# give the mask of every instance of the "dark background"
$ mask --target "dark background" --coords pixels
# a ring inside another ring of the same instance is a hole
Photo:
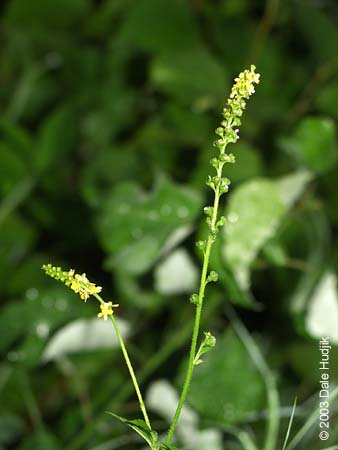
[[[196,370],[188,401],[199,417],[199,429],[216,428],[217,442],[195,443],[180,437],[179,448],[211,450],[242,448],[227,431],[229,426],[250,427],[261,449],[266,418],[266,394],[262,380],[244,346],[231,327],[226,306],[232,304],[261,349],[271,369],[276,372],[283,410],[279,449],[285,435],[290,408],[296,395],[302,406],[297,413],[293,433],[305,422],[317,404],[319,352],[318,337],[329,334],[332,343],[331,364],[332,384],[337,378],[338,357],[337,242],[338,208],[337,177],[338,63],[338,7],[336,1],[302,0],[190,0],[3,0],[1,4],[0,89],[0,333],[0,448],[25,450],[141,448],[142,444],[120,424],[103,413],[106,409],[134,419],[140,416],[124,363],[110,330],[94,320],[98,307],[93,299],[84,304],[73,292],[43,275],[40,266],[48,262],[87,273],[88,278],[103,287],[103,297],[120,304],[117,314],[129,330],[128,347],[146,394],[160,378],[179,388],[188,349],[194,309],[188,298],[194,290],[201,259],[193,244],[205,231],[202,209],[211,199],[204,180],[212,170],[208,162],[216,154],[211,142],[234,77],[254,62],[262,80],[246,111],[238,145],[232,147],[238,162],[225,170],[233,185],[223,204],[230,223],[214,247],[211,266],[220,273],[220,282],[208,287],[203,329],[212,331],[219,343]],[[315,425],[297,448],[322,450]],[[152,415],[159,430],[166,430],[166,419],[155,406]],[[337,442],[338,430],[332,404],[331,437],[326,446]],[[166,410],[166,396],[156,400]]]

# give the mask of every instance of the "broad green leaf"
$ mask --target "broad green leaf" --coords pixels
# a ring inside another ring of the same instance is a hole
[[[307,185],[312,180],[312,175],[306,171],[299,171],[282,177],[275,181],[264,179],[255,179],[239,186],[231,195],[226,211],[228,222],[224,229],[224,241],[221,251],[224,262],[230,267],[240,287],[247,291],[250,285],[250,267],[261,249],[276,232],[283,216],[287,211],[302,195]]]
[[[46,362],[51,360],[55,360],[67,354],[97,350],[108,349],[119,347],[119,344],[111,322],[96,318],[89,319],[78,319],[69,323],[55,333],[46,346],[42,356],[42,361]],[[126,339],[130,332],[128,323],[122,319],[116,318],[123,338]]]
[[[224,228],[224,237],[225,241],[223,246],[222,253],[224,260],[232,270],[238,282],[242,289],[247,290],[250,284],[249,273],[249,268],[262,246],[275,232],[280,220],[286,209],[277,186],[272,181],[261,179],[255,179],[239,186],[232,194],[226,209],[226,215],[228,218],[228,223]]]
[[[5,449],[9,447],[14,440],[15,442],[23,431],[23,425],[24,425],[22,421],[19,417],[11,415],[0,415],[0,450]]]
[[[208,356],[208,363],[198,366],[195,370],[188,394],[188,403],[199,413],[203,419],[217,422],[227,425],[232,425],[240,422],[245,419],[246,414],[261,408],[264,395],[264,385],[259,374],[253,364],[243,344],[239,339],[232,331],[228,331],[223,338],[218,340],[218,344]],[[210,392],[215,393],[212,403],[210,400]]]
[[[164,54],[155,59],[151,71],[152,80],[156,88],[165,93],[173,96],[178,101],[184,104],[189,104],[193,103],[194,109],[202,111],[211,107],[218,105],[221,98],[223,98],[227,83],[227,79],[225,70],[217,60],[204,49],[200,49],[194,50],[190,49],[186,51],[182,50]]]
[[[311,336],[318,339],[324,336],[329,338],[331,343],[338,345],[338,302],[337,279],[336,275],[332,272],[328,272],[323,275],[315,289],[310,300],[306,320],[306,327]]]
[[[249,144],[245,142],[241,141],[241,142],[236,143],[236,150],[235,148],[236,156],[236,164],[231,164],[227,166],[225,171],[227,176],[231,181],[236,183],[244,181],[250,178],[258,177],[263,174],[263,165],[260,153],[257,149],[253,147]]]
[[[149,428],[145,421],[141,419],[132,420],[128,420],[122,417],[110,412],[106,412],[110,415],[114,417],[127,425],[135,431],[148,443],[151,448],[153,448],[153,445],[157,443],[158,439],[157,433],[153,430]]]
[[[327,269],[328,259],[328,255],[330,251],[330,233],[329,223],[323,209],[315,208],[317,209],[309,209],[301,212],[295,218],[296,223],[286,223],[287,227],[291,225],[291,230],[286,228],[285,232],[289,239],[293,228],[295,228],[295,235],[293,236],[294,248],[299,240],[307,248],[303,257],[306,265],[311,269],[302,272],[298,282],[294,287],[291,293],[289,301],[291,313],[304,332],[304,319],[309,301],[319,281]]]
[[[28,289],[23,300],[8,303],[2,309],[2,313],[0,316],[0,328],[3,330],[0,345],[0,351],[10,351],[9,357],[10,361],[16,362],[17,361],[24,365],[33,366],[39,362],[45,346],[51,333],[58,327],[66,323],[68,320],[75,319],[79,316],[84,316],[92,314],[92,310],[79,299],[75,298],[71,291],[65,287],[56,285],[54,288],[44,289],[32,288]],[[55,284],[54,279],[50,282]],[[37,266],[36,270],[40,270]]]
[[[176,51],[179,48],[193,49],[199,42],[197,27],[187,3],[180,0],[172,0],[169,2],[165,0],[138,0],[131,9],[122,29],[120,34],[120,38],[123,43],[130,44],[147,51],[162,52],[172,50]]]
[[[35,433],[31,433],[25,440],[22,445],[17,449],[22,450],[35,450],[39,449],[48,450],[60,450],[61,447],[61,443],[54,434],[46,431],[36,431]]]
[[[19,126],[8,121],[3,118],[0,118],[0,177],[1,181],[0,188],[0,198],[11,193],[25,176],[30,174],[33,166],[31,162],[31,155],[29,154],[32,148],[32,143],[28,134],[21,128]]]
[[[43,171],[47,169],[49,165],[63,157],[69,150],[74,141],[74,125],[75,117],[68,108],[63,109],[63,108],[50,114],[42,124],[39,130],[34,150],[35,167],[40,171]],[[68,123],[73,123],[71,128]]]
[[[298,22],[301,33],[300,34],[300,38],[304,37],[306,43],[320,60],[326,63],[331,60],[334,60],[337,56],[336,49],[338,45],[338,30],[336,21],[334,17],[330,17],[330,14],[325,14],[324,8],[319,8],[315,3],[304,0],[296,2],[295,6],[294,17]]]
[[[279,191],[282,200],[286,207],[290,208],[299,200],[301,196],[304,192],[308,184],[313,178],[313,174],[306,170],[301,170],[285,175],[281,177],[276,180],[276,185]]]
[[[255,177],[259,177],[263,175],[263,165],[259,151],[247,143],[240,140],[236,145],[236,164],[228,164],[224,172],[231,181],[233,183],[239,183]],[[213,154],[210,144],[206,144],[200,152],[197,167],[193,175],[193,185],[199,188],[205,181],[210,173],[210,160]]]
[[[140,162],[137,154],[131,146],[116,146],[113,148],[104,147],[102,151],[98,152],[96,151],[94,156],[90,163],[85,166],[82,177],[82,190],[85,200],[89,205],[94,207],[99,206],[102,200],[111,189],[114,184],[124,182],[130,178],[136,178],[141,175],[140,170]]]
[[[12,215],[5,217],[0,224],[0,284],[4,291],[6,288],[6,284],[11,282],[12,279],[15,278],[15,271],[19,264],[22,264],[23,260],[31,250],[35,244],[37,237],[37,230],[29,223],[20,216],[12,214]]]
[[[194,450],[223,450],[222,432],[214,428],[206,428],[200,429],[200,422],[198,414],[194,411],[185,403],[182,409],[181,415],[176,430],[176,434],[183,448]],[[147,406],[159,415],[164,418],[169,425],[175,412],[179,398],[179,391],[174,388],[167,380],[156,380],[151,383],[147,392],[146,401]]]
[[[318,92],[318,96],[316,100],[316,104],[320,111],[324,114],[330,115],[338,121],[338,111],[336,106],[338,103],[338,80],[333,82],[326,85]]]
[[[22,179],[27,173],[27,165],[23,159],[9,146],[5,143],[0,143],[0,172],[1,182],[0,189],[1,197],[9,194]]]
[[[151,289],[143,289],[142,284],[136,277],[124,271],[117,271],[116,276],[117,298],[119,298],[119,303],[129,305],[138,309],[142,309],[152,311],[157,311],[163,306],[164,300],[163,296]]]
[[[172,233],[182,225],[191,223],[200,211],[201,203],[201,197],[197,192],[187,187],[182,187],[162,178],[151,193],[145,193],[135,183],[125,183],[115,188],[103,203],[98,220],[98,227],[99,237],[105,250],[110,255],[107,263],[109,267],[115,267],[133,274],[141,274],[148,270],[158,257],[161,249]]]
[[[164,295],[174,295],[184,293],[191,293],[198,287],[199,272],[186,250],[182,248],[179,248],[175,250],[156,266],[155,271],[155,290]]]
[[[13,0],[9,3],[5,13],[5,21],[9,26],[20,27],[31,30],[38,29],[50,30],[52,28],[62,28],[74,25],[77,21],[85,16],[89,9],[89,0],[73,0],[70,2],[67,0],[59,0],[57,3],[53,0],[32,0],[28,2],[24,0]]]
[[[338,152],[336,127],[332,119],[319,117],[306,117],[299,122],[291,136],[283,138],[280,143],[282,147],[292,159],[296,160],[301,167],[305,167],[317,173],[323,173],[333,168],[337,160],[337,154]]]

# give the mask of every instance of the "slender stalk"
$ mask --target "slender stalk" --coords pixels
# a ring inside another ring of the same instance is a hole
[[[184,384],[182,390],[177,408],[172,422],[167,435],[165,443],[169,444],[173,436],[176,427],[187,395],[193,372],[194,366],[194,361],[196,354],[197,340],[198,340],[200,325],[200,320],[203,307],[203,302],[207,278],[210,254],[213,242],[214,242],[212,234],[209,234],[205,251],[202,271],[201,275],[197,306],[195,316],[189,359],[188,367]],[[213,213],[211,223],[211,229],[215,228],[218,214],[218,210],[220,194],[220,188],[217,186],[214,199]],[[224,164],[221,163],[217,170],[217,175],[221,177]]]
[[[174,330],[164,341],[161,347],[161,352],[156,353],[149,359],[145,363],[138,375],[138,381],[141,385],[176,351],[189,339],[191,332],[191,328],[193,324],[193,319],[184,324],[184,326]],[[119,390],[113,396],[111,392],[104,395],[104,402],[96,407],[100,412],[81,432],[75,433],[74,439],[63,450],[80,450],[93,435],[98,426],[106,415],[103,415],[102,410],[112,410],[117,408],[129,397],[131,392],[131,384],[123,384]],[[219,307],[220,299],[218,295],[210,298],[205,306],[202,321],[206,322],[209,317],[211,317],[215,310]],[[107,398],[113,398],[108,404],[106,402]]]
[[[123,355],[131,377],[139,403],[144,419],[149,428],[151,429],[151,425],[146,409],[145,405],[139,386],[135,373],[133,368],[122,336],[119,327],[113,313],[110,318],[114,327],[116,335],[118,339]],[[105,303],[103,299],[97,294],[93,295],[98,299],[101,304]]]
[[[225,217],[218,221],[218,212],[219,202],[221,195],[227,192],[230,181],[226,178],[222,178],[222,171],[225,163],[232,163],[236,161],[232,154],[226,154],[225,149],[229,143],[236,143],[238,139],[238,128],[241,124],[241,118],[246,105],[246,100],[255,92],[254,85],[259,83],[260,74],[255,73],[255,66],[251,65],[250,70],[246,70],[240,73],[236,79],[227,102],[226,106],[223,110],[223,120],[220,127],[216,128],[216,134],[220,137],[214,144],[219,150],[219,157],[211,159],[211,164],[216,170],[216,176],[208,178],[207,184],[214,192],[214,198],[213,207],[206,207],[204,211],[208,215],[207,224],[209,228],[209,235],[206,242],[199,242],[199,247],[204,251],[204,257],[198,296],[195,293],[191,300],[197,305],[196,310],[187,371],[177,408],[166,438],[165,444],[169,444],[173,436],[176,427],[187,395],[193,372],[195,362],[197,343],[199,333],[201,316],[206,285],[210,281],[216,281],[217,275],[208,277],[208,272],[209,260],[212,246],[216,238],[220,228],[225,224]]]

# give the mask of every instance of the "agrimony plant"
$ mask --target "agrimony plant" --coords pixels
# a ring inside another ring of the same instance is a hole
[[[203,252],[203,261],[199,291],[191,296],[190,300],[195,305],[195,317],[187,371],[176,411],[164,442],[160,442],[156,431],[152,429],[150,421],[134,370],[116,320],[114,314],[114,308],[119,306],[109,301],[104,301],[100,295],[102,288],[89,281],[85,274],[76,274],[74,270],[64,271],[59,267],[55,267],[49,264],[43,266],[43,270],[51,277],[62,282],[76,293],[85,301],[92,296],[99,302],[100,310],[97,316],[106,320],[110,319],[114,328],[139,401],[140,408],[144,419],[128,420],[112,413],[108,413],[126,424],[138,433],[148,444],[152,450],[158,450],[162,449],[175,450],[171,443],[187,394],[193,373],[194,368],[203,362],[202,356],[216,345],[216,340],[210,332],[206,332],[198,348],[198,343],[200,332],[200,324],[206,287],[208,283],[217,281],[218,277],[217,273],[213,271],[209,272],[209,260],[212,247],[220,230],[226,223],[226,218],[218,214],[220,199],[229,190],[230,180],[222,175],[225,164],[236,162],[234,155],[226,152],[227,146],[232,143],[236,143],[239,138],[238,134],[242,116],[246,106],[246,102],[255,91],[255,84],[259,83],[260,75],[254,71],[256,67],[252,65],[249,70],[245,70],[239,74],[235,81],[223,112],[223,119],[220,126],[215,130],[218,137],[214,144],[218,151],[218,156],[211,159],[211,164],[215,171],[213,175],[208,176],[207,184],[214,194],[213,204],[204,208],[209,233],[205,240],[197,242],[197,246]]]

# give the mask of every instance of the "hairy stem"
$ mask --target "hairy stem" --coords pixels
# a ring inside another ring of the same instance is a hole
[[[145,422],[151,430],[151,425],[146,409],[145,405],[139,386],[135,373],[133,368],[122,336],[119,327],[113,313],[110,318],[114,327],[116,335],[118,339],[123,355],[131,377],[137,397],[138,397],[140,408],[142,412]],[[105,303],[101,297],[97,294],[94,294],[101,304]]]
[[[199,290],[198,299],[195,316],[189,359],[188,367],[184,383],[177,408],[172,422],[167,435],[165,443],[169,444],[173,436],[176,427],[187,395],[193,372],[200,326],[201,313],[202,313],[205,289],[207,278],[210,254],[214,239],[213,235],[210,232],[207,242],[204,257]],[[220,189],[218,185],[215,191],[212,219],[210,229],[216,228],[215,227],[217,219],[220,194]],[[217,176],[221,177],[222,175],[223,164],[220,164],[217,170]],[[223,151],[225,150],[225,145]]]

